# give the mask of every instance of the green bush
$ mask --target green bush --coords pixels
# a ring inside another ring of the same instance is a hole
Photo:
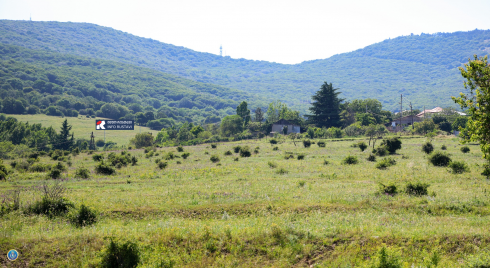
[[[304,187],[306,183],[306,181],[304,180],[300,180],[298,183],[298,187]]]
[[[385,247],[382,247],[378,253],[378,257],[377,255],[376,258],[373,258],[375,264],[371,267],[376,268],[401,268],[402,266],[400,263],[399,257],[395,256],[390,256],[387,251]]]
[[[175,154],[174,156],[173,152],[169,152],[165,154],[163,158],[168,161],[169,160],[173,160],[175,158]]]
[[[274,148],[273,146],[273,151],[275,151],[279,150],[279,149],[276,145]]]
[[[396,164],[396,160],[390,157],[387,157],[378,162],[375,166],[376,168],[381,169],[385,169]]]
[[[444,152],[437,151],[430,154],[428,158],[430,163],[431,163],[435,166],[447,166],[450,164],[451,160],[450,156],[449,154]]]
[[[426,183],[423,183],[419,182],[413,183],[409,182],[406,186],[405,189],[405,193],[412,195],[418,196],[427,195],[428,193],[427,189],[430,185]]]
[[[274,139],[270,139],[269,141],[271,145],[276,144],[279,142],[277,140],[273,138]]]
[[[465,162],[461,161],[453,161],[449,164],[449,168],[451,168],[452,172],[452,173],[457,174],[461,174],[467,172],[469,172],[469,167]]]
[[[69,210],[75,206],[73,204],[63,197],[58,198],[54,199],[54,198],[43,197],[40,201],[38,201],[31,205],[27,208],[27,212],[33,214],[40,214],[45,215],[49,217],[58,216],[66,214]]]
[[[227,151],[223,154],[226,156],[232,155],[232,152],[228,150],[229,151]]]
[[[77,212],[73,214],[69,217],[71,223],[78,227],[88,226],[94,224],[97,220],[97,218],[96,211],[91,209],[83,204],[82,204]]]
[[[441,148],[441,150],[447,150],[447,149],[446,145],[442,145]]]
[[[328,165],[329,163],[329,161],[325,159],[323,161],[323,165]]]
[[[251,154],[250,150],[248,146],[244,146],[246,147],[242,147],[240,150],[240,156],[243,157],[250,157],[251,155]]]
[[[104,155],[102,154],[94,154],[92,157],[93,160],[97,162],[102,161],[104,159]]]
[[[297,160],[303,160],[305,158],[305,154],[298,154],[297,156]]]
[[[235,156],[234,161],[239,161],[239,159],[240,158],[236,157]]]
[[[281,175],[286,174],[289,172],[283,168],[279,168],[281,169],[276,170],[276,173]]]
[[[350,156],[350,155],[346,157],[342,160],[342,164],[350,165],[357,164],[358,162],[358,158],[355,156]]]
[[[309,148],[311,145],[311,141],[309,140],[303,140],[303,144],[305,148]]]
[[[217,144],[211,144],[211,148],[216,149],[217,148]]]
[[[168,164],[168,163],[163,161],[159,161],[158,163],[158,167],[162,170],[166,168]]]
[[[318,141],[317,145],[320,147],[325,147],[326,145],[325,141]]]
[[[284,159],[288,160],[289,159],[293,159],[294,157],[293,153],[291,152],[285,152],[285,154]]]
[[[137,164],[138,160],[136,157],[137,156],[132,156],[131,158],[131,162],[132,166],[135,166]]]
[[[470,148],[468,146],[464,146],[460,148],[461,152],[466,153],[470,152]]]
[[[181,155],[181,156],[183,159],[187,159],[190,155],[190,153],[188,152],[186,152]]]
[[[381,146],[385,147],[390,154],[395,154],[397,150],[401,149],[402,147],[402,143],[399,137],[393,137],[385,139],[384,139],[381,144]]]
[[[90,177],[90,173],[89,169],[88,169],[84,167],[80,167],[76,170],[75,174],[75,178],[77,178],[88,179]]]
[[[179,146],[176,148],[178,152],[183,152],[184,150],[183,146]]]
[[[433,143],[427,142],[422,145],[422,151],[426,153],[427,154],[429,154],[433,152],[434,148],[432,144]]]
[[[241,147],[240,146],[237,146],[233,147],[233,149],[235,153],[239,153],[241,149]]]
[[[388,153],[388,149],[387,151],[386,147],[382,146],[379,146],[376,150],[375,152],[377,156],[386,156]]]
[[[367,158],[368,161],[372,162],[376,162],[376,156],[374,154],[370,154]]]
[[[31,172],[45,172],[49,170],[50,168],[50,166],[46,164],[38,163],[34,164],[29,168],[30,173]]]
[[[104,147],[105,143],[103,139],[98,139],[95,143],[96,146],[99,147]]]
[[[259,152],[259,147],[256,147],[254,150],[254,154],[258,154]]]
[[[382,183],[379,183],[378,186],[379,186],[378,193],[381,194],[390,195],[392,196],[397,194],[398,192],[397,186],[393,183],[390,183],[386,185]]]
[[[98,174],[107,175],[111,175],[115,174],[115,170],[113,167],[106,163],[102,160],[97,164],[95,168],[95,172]]]
[[[276,168],[277,166],[277,164],[273,162],[269,161],[268,164],[270,168]]]
[[[101,267],[107,268],[122,267],[127,268],[131,268],[135,267],[139,264],[140,260],[140,252],[138,246],[134,243],[130,241],[127,241],[123,243],[117,242],[115,238],[111,238],[109,244],[103,253]]]
[[[216,163],[220,161],[219,157],[216,155],[212,155],[210,158],[211,162]]]
[[[363,140],[361,143],[360,141],[357,145],[363,153],[365,150],[368,146]]]

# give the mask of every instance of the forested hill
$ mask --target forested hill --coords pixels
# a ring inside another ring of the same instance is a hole
[[[0,109],[6,113],[39,113],[42,108],[49,115],[75,116],[79,114],[100,116],[117,119],[123,117],[132,119],[137,112],[153,112],[157,116],[148,120],[161,119],[157,128],[187,121],[198,122],[215,122],[224,116],[236,113],[235,109],[241,101],[245,100],[264,107],[267,103],[248,93],[215,85],[197,82],[151,69],[110,61],[58,53],[53,51],[33,50],[11,45],[0,44]]]
[[[192,79],[196,81],[215,84],[259,94],[269,99],[279,99],[303,111],[309,106],[305,103],[324,81],[331,82],[343,92],[342,97],[348,100],[360,98],[378,98],[386,109],[397,110],[400,93],[413,103],[414,108],[455,105],[449,97],[464,90],[458,67],[474,54],[483,55],[490,51],[490,30],[477,30],[466,32],[427,34],[400,37],[383,41],[355,51],[334,56],[327,59],[304,62],[300,64],[290,65],[217,56],[209,53],[202,53],[153,40],[136,36],[109,28],[85,23],[39,22],[1,20],[0,25],[0,42],[35,49],[49,50],[71,54],[115,61],[137,65]]]

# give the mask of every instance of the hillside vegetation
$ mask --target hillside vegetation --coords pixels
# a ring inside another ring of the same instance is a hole
[[[400,37],[383,41],[355,51],[334,56],[326,59],[304,62],[300,64],[290,65],[217,56],[167,44],[154,40],[139,37],[109,28],[85,23],[12,21],[2,20],[0,24],[0,42],[41,50],[48,50],[82,56],[109,60],[146,67],[205,83],[210,83],[243,90],[272,99],[278,99],[303,112],[308,108],[306,103],[324,81],[332,82],[341,89],[347,100],[363,98],[378,98],[390,111],[399,109],[397,103],[402,92],[416,108],[455,105],[446,95],[456,95],[463,90],[462,81],[457,67],[474,54],[483,55],[488,53],[490,45],[490,31],[477,30],[466,32],[427,34]]]

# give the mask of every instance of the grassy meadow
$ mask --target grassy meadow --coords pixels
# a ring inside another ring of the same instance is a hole
[[[12,114],[11,116],[19,120],[19,121],[28,122],[32,124],[37,124],[41,123],[43,127],[53,127],[58,133],[62,123],[66,119],[68,120],[68,124],[72,126],[72,130],[69,132],[73,132],[75,139],[83,139],[90,140],[91,133],[94,132],[95,140],[104,139],[104,131],[99,130],[95,130],[95,118],[87,118],[83,116],[75,117],[69,117],[47,116],[42,114],[28,115],[22,115]],[[143,132],[152,133],[154,137],[159,132],[146,127],[135,126],[135,130],[111,130],[105,131],[105,136],[106,142],[111,141],[117,143],[117,146],[125,146],[129,145],[129,141],[138,133]],[[106,118],[96,118],[104,120]]]
[[[280,139],[278,144],[271,145],[268,139],[221,143],[214,148],[209,144],[183,147],[191,155],[186,159],[178,157],[166,161],[167,167],[161,170],[155,162],[171,152],[177,156],[183,155],[175,148],[157,148],[153,156],[147,158],[144,150],[130,150],[130,154],[138,158],[138,165],[122,167],[112,176],[94,174],[96,163],[89,154],[70,155],[72,165],[61,175],[68,190],[65,197],[77,207],[83,204],[97,211],[98,221],[93,225],[79,228],[69,223],[66,217],[48,217],[24,213],[21,209],[0,216],[0,267],[98,267],[111,239],[136,242],[140,253],[139,267],[375,267],[380,249],[385,246],[389,256],[399,260],[402,267],[466,267],[482,258],[488,258],[490,247],[490,181],[480,174],[484,163],[478,145],[469,145],[471,152],[463,154],[457,137],[439,136],[432,140],[436,151],[445,145],[453,160],[467,162],[471,171],[461,174],[452,174],[447,167],[433,167],[421,149],[426,137],[402,137],[402,149],[390,156],[396,160],[396,164],[383,170],[375,168],[376,163],[366,160],[372,149],[363,152],[352,144],[360,140],[327,140],[324,149],[314,144],[306,149],[301,142]],[[7,181],[0,181],[0,196],[14,189],[23,189],[20,194],[21,206],[27,206],[41,197],[36,188],[46,177],[46,173],[19,172],[13,170]],[[415,196],[401,192],[395,195],[378,194],[379,184],[393,183],[402,191],[408,182],[424,182],[429,184],[429,195]],[[15,116],[21,120],[59,127],[60,122],[41,122],[34,116]],[[248,146],[253,154],[249,157],[242,157],[233,151],[235,146]],[[82,119],[68,118],[77,136],[82,132]],[[89,179],[74,178],[79,167],[87,167],[91,172]],[[12,262],[6,259],[8,249],[18,249],[20,259]],[[343,165],[342,160],[349,155],[358,157],[359,164]],[[57,163],[46,156],[40,158],[40,163]],[[105,138],[117,142],[129,137]],[[209,158],[217,155],[220,161],[213,163]],[[285,159],[288,151],[295,157]],[[301,161],[296,158],[302,154],[306,156]]]

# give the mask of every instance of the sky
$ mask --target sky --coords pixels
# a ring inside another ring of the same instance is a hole
[[[327,58],[334,55],[356,50],[387,39],[405,35],[427,33],[465,31],[477,29],[490,29],[490,16],[485,15],[490,8],[490,0],[422,0],[357,1],[341,0],[334,1],[304,0],[300,1],[278,0],[166,0],[154,1],[140,0],[136,1],[114,0],[0,0],[0,19],[17,20],[28,20],[31,16],[33,21],[87,22],[116,29],[136,35],[195,50],[219,55],[221,45],[224,55],[232,57],[292,64],[310,60]]]

